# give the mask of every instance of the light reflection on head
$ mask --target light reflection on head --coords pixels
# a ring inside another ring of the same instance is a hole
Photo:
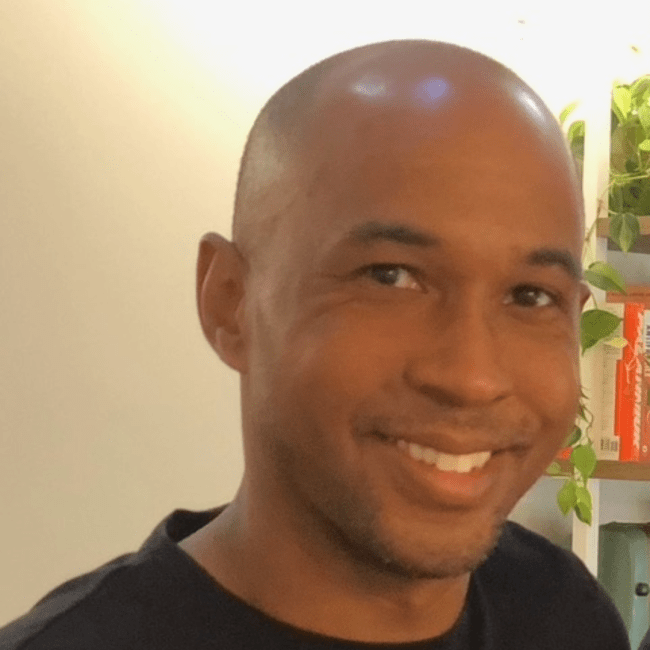
[[[523,105],[528,112],[533,114],[538,120],[544,120],[544,115],[540,106],[531,95],[531,94],[524,89],[519,88],[515,88],[514,93],[519,102]]]
[[[451,93],[452,87],[448,80],[441,77],[429,77],[412,87],[409,93],[411,100],[427,108],[434,108],[444,101],[448,99]],[[376,74],[366,74],[351,84],[349,88],[355,94],[367,100],[376,101],[388,99],[395,94],[394,89],[386,77]]]
[[[375,75],[366,75],[351,85],[351,90],[356,94],[369,99],[380,99],[388,97],[390,94],[387,80],[381,76]]]
[[[430,77],[421,82],[415,87],[413,95],[415,100],[421,104],[429,105],[432,107],[436,106],[442,101],[447,98],[451,91],[451,87],[449,83],[446,79],[439,77]]]

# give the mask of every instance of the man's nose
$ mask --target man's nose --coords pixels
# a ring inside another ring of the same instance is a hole
[[[489,308],[481,304],[452,305],[443,312],[433,316],[430,334],[422,337],[423,344],[420,349],[414,350],[405,370],[406,381],[413,388],[429,396],[442,404],[452,406],[485,406],[505,398],[512,393],[513,387],[507,335],[499,326],[497,314],[491,314]],[[518,362],[524,365],[528,361],[522,358]]]

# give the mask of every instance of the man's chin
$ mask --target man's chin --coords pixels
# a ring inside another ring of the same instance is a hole
[[[484,529],[480,539],[474,538],[469,540],[441,543],[437,541],[427,544],[422,543],[418,549],[410,540],[405,543],[388,542],[376,538],[370,543],[355,545],[357,558],[367,565],[372,565],[378,571],[387,576],[392,576],[398,579],[413,581],[450,579],[466,575],[477,569],[488,557],[494,549],[500,537],[504,522],[493,525],[491,532]]]
[[[436,580],[454,578],[471,573],[479,567],[489,556],[498,542],[498,532],[489,542],[477,548],[459,549],[439,549],[432,557],[422,554],[419,558],[402,556],[401,558],[394,557],[385,557],[384,564],[385,570],[412,580]]]

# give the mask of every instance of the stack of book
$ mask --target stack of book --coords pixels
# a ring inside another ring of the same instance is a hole
[[[645,357],[650,351],[650,287],[629,287],[626,295],[608,292],[606,309],[619,316],[623,320],[613,336],[625,339],[627,343],[622,349],[601,343],[593,351],[598,355],[602,377],[598,383],[601,391],[589,405],[595,416],[594,424],[590,432],[598,460],[650,463],[650,366]]]

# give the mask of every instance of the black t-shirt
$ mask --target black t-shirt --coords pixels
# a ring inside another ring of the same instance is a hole
[[[458,622],[448,633],[433,640],[402,644],[373,644],[345,641],[299,630],[274,620],[223,589],[176,544],[209,522],[221,509],[202,512],[177,510],[159,524],[138,552],[119,557],[94,571],[66,582],[38,602],[30,612],[0,630],[0,650],[406,650],[626,650],[630,647],[623,622],[611,601],[577,557],[516,524],[507,522],[495,551],[473,575],[466,605]]]

